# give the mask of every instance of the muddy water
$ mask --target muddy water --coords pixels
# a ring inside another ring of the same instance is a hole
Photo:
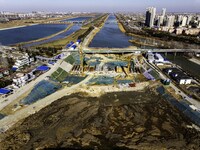
[[[0,143],[0,147],[4,149],[36,149],[52,148],[54,149],[63,148],[80,149],[85,148],[112,149],[116,148],[143,149],[193,149],[198,149],[199,147],[200,134],[196,130],[187,128],[186,125],[191,124],[188,120],[184,118],[181,114],[158,96],[149,90],[136,92],[130,92],[110,93],[98,98],[86,97],[81,94],[75,94],[61,99],[24,120],[23,122],[5,134],[6,138]]]

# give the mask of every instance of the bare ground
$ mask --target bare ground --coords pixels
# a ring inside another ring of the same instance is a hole
[[[35,149],[60,149],[58,148],[73,149],[136,149],[198,149],[200,146],[200,133],[194,129],[187,128],[187,125],[191,125],[190,121],[183,116],[180,112],[173,108],[160,97],[149,90],[136,92],[128,92],[110,93],[97,98],[84,96],[85,94],[81,93],[68,96],[60,99],[26,119],[3,135],[1,137],[0,149],[18,149],[22,150]]]

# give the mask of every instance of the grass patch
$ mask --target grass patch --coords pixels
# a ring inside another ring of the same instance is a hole
[[[64,70],[62,68],[58,68],[57,71],[54,72],[51,76],[52,79],[55,80],[59,81],[60,82],[64,81],[64,80],[68,75],[70,73],[68,73]]]

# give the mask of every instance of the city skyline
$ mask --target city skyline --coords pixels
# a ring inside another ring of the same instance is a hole
[[[157,8],[158,12],[162,12],[162,8],[167,8],[168,12],[199,12],[199,10],[200,0],[185,0],[184,2],[181,0],[176,0],[176,2],[171,0],[163,0],[162,2],[159,0],[137,0],[133,2],[132,0],[122,0],[124,1],[108,0],[110,1],[104,0],[100,1],[94,0],[79,0],[69,1],[59,0],[55,1],[51,0],[35,0],[31,1],[21,0],[0,0],[0,11],[26,12],[31,11],[63,11],[67,12],[71,11],[90,12],[114,12],[118,11],[125,12],[145,12],[143,11],[147,8],[146,7],[152,6]]]

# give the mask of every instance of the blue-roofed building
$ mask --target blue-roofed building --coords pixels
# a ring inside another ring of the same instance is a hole
[[[79,38],[76,43],[76,44],[80,44],[81,42],[81,40]]]
[[[74,43],[72,40],[66,47],[66,48],[70,48]]]
[[[11,71],[12,70],[13,71],[17,71],[18,68],[16,67],[12,67]]]
[[[8,94],[12,91],[11,90],[4,88],[0,88],[0,95],[3,95]]]
[[[50,68],[47,66],[43,66],[45,65],[41,66],[40,66],[35,69],[38,71],[48,71]]]
[[[72,45],[71,48],[71,50],[75,50],[77,46],[76,45]]]

